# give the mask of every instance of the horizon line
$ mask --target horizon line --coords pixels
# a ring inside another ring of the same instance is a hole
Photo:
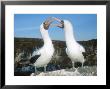
[[[31,37],[33,38],[29,37],[31,38],[27,37],[13,37],[16,38],[24,38],[31,39],[29,38],[34,39],[44,39],[42,38],[37,38]],[[87,41],[95,39],[97,40],[97,38],[90,38],[92,39],[84,40],[75,40],[78,41]],[[64,40],[59,40],[53,39],[51,40],[60,41],[66,41]]]

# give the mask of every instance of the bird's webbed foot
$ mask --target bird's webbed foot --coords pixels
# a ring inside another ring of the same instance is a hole
[[[33,74],[37,75],[37,71],[38,73],[36,66],[35,69],[35,73]]]
[[[72,66],[72,70],[74,71],[78,68],[73,67]]]

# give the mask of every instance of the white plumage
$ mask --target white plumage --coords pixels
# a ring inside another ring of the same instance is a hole
[[[40,30],[44,43],[43,47],[38,50],[33,52],[32,57],[36,55],[40,55],[40,56],[33,65],[35,66],[35,73],[36,71],[36,67],[44,67],[46,72],[46,67],[47,65],[50,61],[52,57],[54,52],[54,48],[51,40],[48,33],[48,30],[44,29],[43,22],[40,26]]]
[[[82,46],[78,43],[76,41],[74,36],[72,23],[68,20],[61,20],[57,18],[53,17],[53,19],[54,19],[61,23],[62,24],[56,24],[52,26],[56,26],[62,28],[64,30],[65,34],[66,46],[67,46],[66,51],[66,52],[68,56],[71,60],[73,65],[73,69],[74,67],[74,62],[81,62],[82,63],[82,67],[85,60],[84,57],[82,53],[86,51],[85,50],[83,47],[84,46]]]
[[[65,32],[65,37],[67,48],[66,47],[66,52],[69,58],[71,59],[73,66],[74,68],[74,62],[81,62],[82,63],[82,67],[85,60],[83,54],[81,53],[86,51],[85,50],[83,47],[84,46],[82,46],[78,43],[76,42],[73,32],[73,27],[71,22],[67,20],[63,20],[64,22],[64,28],[63,28]]]

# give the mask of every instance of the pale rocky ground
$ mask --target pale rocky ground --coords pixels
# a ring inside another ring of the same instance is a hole
[[[37,74],[33,73],[29,76],[97,76],[97,67],[96,66],[92,66],[90,67],[86,66],[82,68],[82,67],[77,68],[76,70],[71,68],[69,69],[64,69],[53,71],[45,72],[41,72]]]

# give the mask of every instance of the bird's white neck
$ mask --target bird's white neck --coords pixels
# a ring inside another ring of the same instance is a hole
[[[52,45],[52,42],[49,36],[48,31],[49,30],[45,30],[43,27],[43,25],[40,29],[42,37],[44,41],[44,45],[49,45],[47,46]]]
[[[64,25],[65,37],[66,42],[67,46],[68,46],[74,43],[75,45],[76,42],[73,31],[73,27],[71,23],[68,21],[64,21]]]

